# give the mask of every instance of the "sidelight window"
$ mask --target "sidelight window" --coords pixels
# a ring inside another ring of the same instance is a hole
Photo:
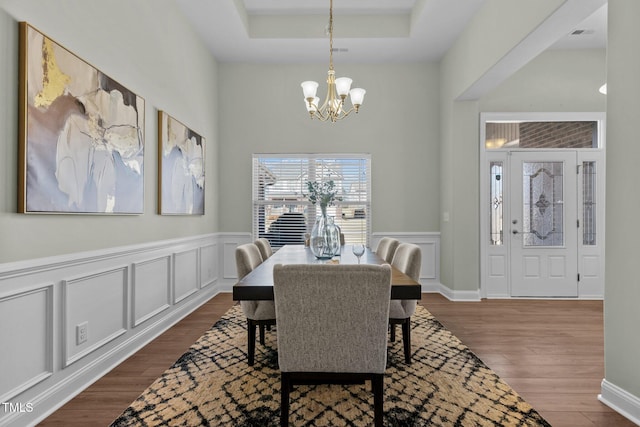
[[[583,180],[582,184],[583,200],[583,245],[596,245],[596,196],[597,192],[596,181],[596,162],[592,161],[587,161],[582,163],[583,171]]]
[[[492,161],[490,165],[490,204],[489,208],[490,214],[490,245],[503,245],[503,184],[504,180],[503,169],[503,161]]]

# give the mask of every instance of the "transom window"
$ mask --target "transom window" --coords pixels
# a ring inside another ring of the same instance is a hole
[[[495,122],[486,122],[485,135],[485,146],[486,150],[519,148],[524,149],[568,149],[599,148],[598,131],[598,121],[497,121]]]
[[[317,181],[322,182],[333,180],[341,199],[327,209],[327,214],[333,217],[344,235],[346,244],[361,243],[368,245],[369,241],[371,219],[370,210],[371,179],[370,170],[371,166],[370,155],[363,154],[253,154],[253,237],[263,237],[268,239],[275,249],[287,244],[304,244],[305,233],[310,233],[321,207],[312,205],[307,199],[307,181]]]

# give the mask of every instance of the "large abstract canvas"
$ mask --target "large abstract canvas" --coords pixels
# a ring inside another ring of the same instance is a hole
[[[163,111],[159,111],[158,115],[159,133],[159,212],[164,215],[204,215],[205,171],[204,167],[205,145],[206,139]]]
[[[142,98],[67,50],[23,21],[20,25],[20,167],[19,212],[32,213],[142,214],[144,209],[144,182],[143,175],[145,102]]]

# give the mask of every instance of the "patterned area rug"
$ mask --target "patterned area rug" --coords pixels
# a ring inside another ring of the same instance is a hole
[[[176,362],[115,420],[111,426],[279,426],[280,377],[277,365],[276,333],[274,329],[267,331],[265,347],[257,343],[255,366],[249,367],[246,361],[246,321],[239,306],[235,305]],[[385,426],[550,426],[539,414],[442,325],[423,307],[419,306],[412,320],[412,337],[413,361],[411,365],[404,364],[401,338],[388,345],[388,364],[385,379]],[[290,426],[368,426],[373,424],[373,397],[368,383],[364,385],[340,386],[336,385],[296,386],[291,394]]]

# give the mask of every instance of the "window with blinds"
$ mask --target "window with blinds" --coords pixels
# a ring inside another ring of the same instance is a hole
[[[368,246],[371,220],[370,210],[371,178],[370,171],[371,163],[369,155],[357,154],[339,154],[333,155],[321,154],[254,154],[253,159],[253,237],[263,237],[268,239],[275,249],[288,244],[304,244],[305,233],[310,233],[320,209],[319,205],[312,205],[307,199],[307,181],[317,181],[321,182],[333,180],[342,200],[336,201],[334,206],[328,207],[327,214],[333,216],[345,238],[345,244],[363,243]]]

